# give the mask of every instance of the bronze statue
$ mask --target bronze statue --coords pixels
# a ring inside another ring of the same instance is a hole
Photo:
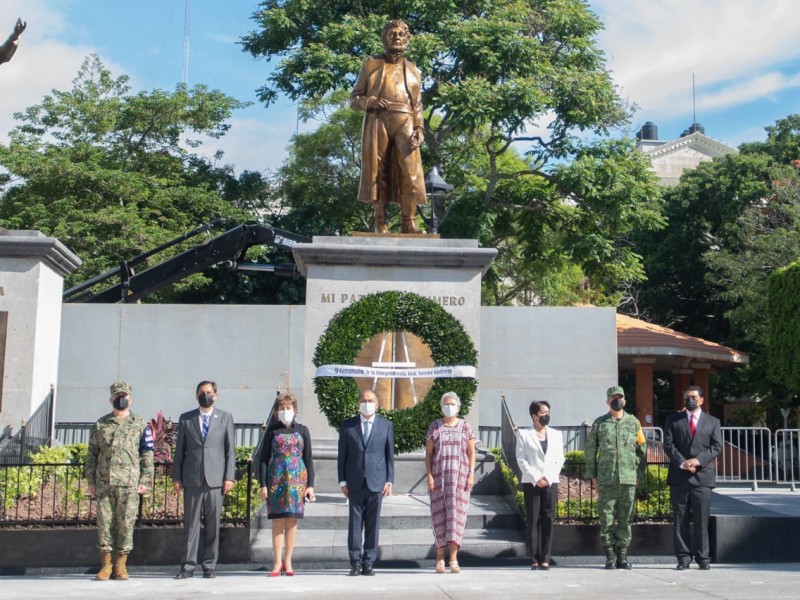
[[[424,136],[421,95],[421,75],[416,65],[403,58],[410,38],[409,29],[403,20],[391,20],[384,26],[381,37],[385,53],[367,58],[364,62],[350,97],[350,107],[363,112],[361,176],[358,201],[373,203],[377,233],[387,233],[386,212],[388,202],[401,205],[403,233],[417,233],[416,218],[417,205],[427,204],[420,151]]]
[[[0,64],[7,62],[12,58],[17,49],[21,35],[28,24],[19,18],[18,19],[11,34],[5,42],[0,47]]]

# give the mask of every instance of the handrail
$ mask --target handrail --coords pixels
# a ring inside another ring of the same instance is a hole
[[[41,445],[52,446],[54,422],[55,392],[55,387],[51,385],[49,393],[29,418],[21,423],[20,429],[10,438],[6,440],[0,450],[0,464],[25,464],[28,460],[28,454],[36,452]]]

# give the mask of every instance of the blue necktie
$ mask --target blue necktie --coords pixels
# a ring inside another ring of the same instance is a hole
[[[364,424],[364,433],[363,437],[364,439],[364,443],[367,443],[370,436],[371,430],[371,422],[369,421],[365,421]]]
[[[209,426],[209,416],[203,413],[202,418],[202,434],[203,440],[206,440],[208,432]]]

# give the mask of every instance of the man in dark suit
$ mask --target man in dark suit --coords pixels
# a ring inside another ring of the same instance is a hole
[[[223,498],[233,487],[235,476],[235,445],[233,416],[213,406],[217,396],[217,387],[214,381],[201,381],[196,388],[196,397],[200,408],[182,414],[180,418],[173,468],[173,480],[176,493],[184,492],[184,550],[181,569],[176,578],[181,579],[192,577],[198,563],[198,553],[205,578],[214,578],[219,546],[219,524]],[[204,525],[202,546],[200,542],[200,529],[201,519]]]
[[[675,550],[678,561],[677,570],[687,569],[693,556],[702,571],[710,569],[708,526],[711,493],[716,481],[716,459],[722,449],[722,440],[720,420],[702,411],[703,391],[699,386],[691,386],[684,392],[684,403],[686,410],[668,417],[664,431],[664,449],[669,459],[667,483],[670,487],[670,495],[673,512],[673,526]],[[694,526],[690,544],[689,522],[690,516]]]
[[[342,423],[338,444],[338,475],[342,492],[349,502],[348,547],[351,566],[350,575],[374,575],[373,565],[377,557],[379,538],[379,525],[382,497],[390,495],[394,476],[394,435],[392,422],[377,415],[378,397],[372,390],[361,390],[359,398],[359,415]]]

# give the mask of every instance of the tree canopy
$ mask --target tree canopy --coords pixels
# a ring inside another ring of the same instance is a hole
[[[471,229],[484,233],[482,241],[497,244],[517,277],[509,278],[509,271],[497,274],[490,302],[523,301],[548,286],[532,289],[533,279],[525,276],[542,256],[549,267],[557,265],[562,280],[587,300],[580,290],[593,290],[592,301],[613,297],[620,282],[642,278],[641,258],[632,250],[632,231],[661,227],[660,196],[646,158],[633,150],[632,142],[608,140],[609,133],[626,123],[629,109],[617,94],[595,39],[602,25],[582,0],[424,0],[309,3],[302,0],[269,0],[261,3],[253,18],[258,28],[241,40],[246,51],[274,62],[272,74],[258,93],[268,105],[282,93],[302,102],[309,110],[326,107],[351,88],[365,56],[382,52],[380,29],[389,18],[403,17],[412,33],[408,56],[422,71],[426,142],[422,154],[426,166],[440,165],[448,181],[456,186],[456,207],[441,232],[447,235],[464,235]],[[364,214],[353,208],[345,219],[354,227],[353,213]],[[323,191],[308,203],[332,197]]]
[[[5,169],[0,190],[0,223],[6,228],[37,229],[60,240],[82,258],[83,267],[67,281],[67,286],[84,280],[219,217],[230,219],[235,224],[248,218],[239,205],[247,206],[262,193],[264,183],[259,174],[245,173],[236,180],[228,168],[216,166],[191,151],[200,135],[217,139],[227,131],[226,119],[243,104],[221,92],[198,86],[191,89],[179,85],[174,92],[159,90],[131,94],[127,76],[113,77],[97,56],[87,57],[68,91],[55,90],[36,105],[14,116],[21,123],[11,132],[9,144],[0,146],[0,163]],[[209,279],[197,277],[157,296],[192,301],[192,292],[207,286]]]
[[[757,412],[767,412],[768,423],[779,426],[783,422],[777,408],[797,403],[797,397],[768,373],[773,370],[768,353],[767,282],[772,273],[796,261],[800,253],[800,176],[798,158],[800,147],[800,116],[791,115],[766,128],[766,142],[744,144],[739,155],[729,155],[705,163],[683,174],[679,184],[665,194],[665,213],[670,223],[663,231],[639,234],[636,250],[643,255],[648,279],[638,287],[638,311],[641,316],[684,332],[730,346],[749,353],[751,363],[745,368],[722,374],[714,384],[717,398],[751,396],[763,401],[755,407]]]

